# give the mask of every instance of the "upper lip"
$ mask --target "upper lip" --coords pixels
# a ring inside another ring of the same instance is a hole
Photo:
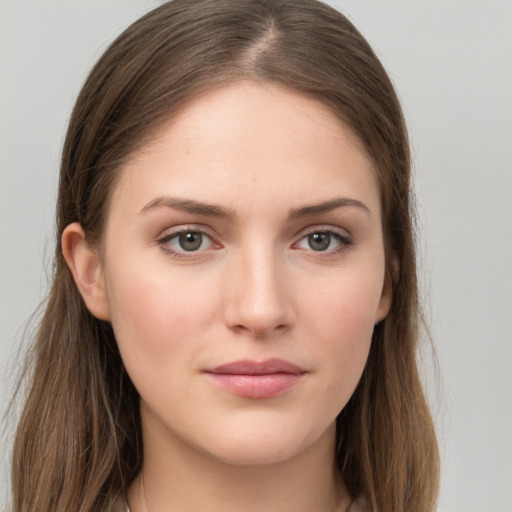
[[[259,362],[245,359],[231,362],[206,370],[206,373],[219,374],[248,375],[266,375],[280,373],[294,374],[298,375],[306,372],[306,370],[297,365],[285,360],[277,358],[274,358]]]

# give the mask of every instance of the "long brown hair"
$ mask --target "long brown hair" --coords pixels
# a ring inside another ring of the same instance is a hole
[[[143,456],[138,394],[124,368],[110,324],[94,318],[85,306],[61,253],[60,238],[66,225],[79,221],[90,244],[100,242],[109,201],[120,168],[177,109],[206,89],[240,80],[272,82],[317,98],[329,106],[359,136],[374,164],[381,192],[388,281],[392,283],[393,301],[389,316],[375,327],[368,363],[355,393],[338,418],[336,461],[350,495],[364,495],[376,512],[427,512],[435,510],[439,476],[438,452],[432,421],[419,378],[416,357],[420,315],[417,290],[410,182],[410,156],[405,124],[394,89],[379,60],[354,26],[339,12],[315,0],[173,0],[157,8],[134,23],[114,41],[90,73],[73,109],[63,150],[57,210],[57,242],[53,280],[40,327],[29,356],[26,374],[28,389],[15,440],[11,472],[14,512],[103,512],[114,509],[141,468]]]

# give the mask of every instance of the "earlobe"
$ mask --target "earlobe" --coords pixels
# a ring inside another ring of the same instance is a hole
[[[393,297],[393,282],[398,274],[398,260],[394,255],[391,262],[390,268],[385,274],[384,282],[375,320],[376,324],[384,319],[388,314],[391,308]]]
[[[103,320],[110,321],[110,310],[105,289],[103,271],[100,255],[97,249],[89,245],[85,239],[84,231],[79,223],[72,223],[66,227],[62,235],[61,242],[63,255],[86,306],[93,315],[99,319]]]
[[[390,282],[388,278],[386,278],[386,282],[384,284],[375,320],[376,324],[384,319],[388,314],[390,310],[392,302],[392,287]]]

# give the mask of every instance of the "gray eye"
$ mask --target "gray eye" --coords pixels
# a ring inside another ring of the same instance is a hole
[[[199,254],[213,248],[215,244],[209,235],[199,230],[195,230],[187,228],[163,236],[158,242],[164,251],[171,254],[176,258],[183,257],[187,255],[192,256],[192,253],[197,253]]]
[[[330,247],[331,239],[331,234],[327,233],[318,232],[308,235],[308,243],[311,249],[315,251],[323,251]]]
[[[181,249],[185,251],[194,251],[198,250],[201,246],[203,242],[203,237],[202,233],[198,232],[184,232],[178,235],[178,242]]]

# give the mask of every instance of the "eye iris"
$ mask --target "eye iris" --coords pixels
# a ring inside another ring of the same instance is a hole
[[[202,241],[202,234],[197,232],[187,232],[179,235],[179,243],[182,249],[189,251],[194,251],[200,248]]]
[[[330,244],[331,240],[330,234],[326,233],[313,233],[308,236],[308,242],[311,248],[316,251],[322,251],[328,248]]]

